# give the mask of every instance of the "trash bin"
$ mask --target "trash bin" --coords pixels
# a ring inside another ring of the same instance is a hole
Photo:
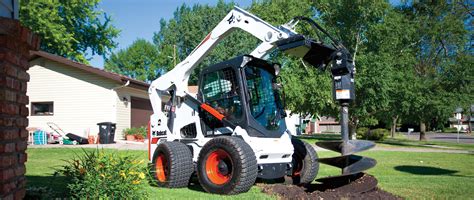
[[[47,135],[45,131],[41,130],[36,130],[33,134],[33,144],[36,145],[46,145],[47,143]]]
[[[99,127],[99,143],[102,144],[108,144],[115,143],[114,140],[116,125],[115,123],[109,122],[102,122],[97,124]]]

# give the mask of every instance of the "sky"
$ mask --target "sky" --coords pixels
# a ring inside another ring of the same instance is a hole
[[[188,5],[201,4],[206,4],[215,5],[218,0],[103,0],[98,6],[98,9],[103,10],[107,15],[112,17],[113,23],[115,27],[121,30],[120,36],[114,40],[118,43],[118,47],[112,51],[114,52],[125,48],[133,43],[136,39],[142,38],[151,42],[154,33],[160,30],[159,22],[162,18],[166,20],[172,18],[175,10],[184,3]],[[94,56],[90,63],[91,66],[103,68],[104,62],[103,58],[100,56]],[[243,8],[247,7],[251,4],[252,0],[234,0],[236,4]],[[228,2],[231,0],[226,0],[224,1]]]

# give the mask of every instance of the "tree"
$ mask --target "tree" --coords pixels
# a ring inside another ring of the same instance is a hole
[[[175,58],[178,62],[184,60],[205,37],[224,17],[233,7],[234,3],[226,3],[221,0],[214,6],[197,4],[191,7],[184,4],[174,12],[174,17],[168,21],[160,20],[160,31],[154,34],[153,41],[158,47],[160,53],[158,58],[160,66],[164,66],[169,70],[174,67],[174,60]],[[253,46],[248,44],[257,41],[246,34],[234,34],[228,36],[223,40],[215,48],[202,62],[193,72],[189,81],[192,85],[197,83],[197,75],[202,67],[220,62],[241,54],[249,53]]]
[[[112,40],[118,36],[119,32],[111,23],[111,18],[102,11],[95,10],[100,0],[80,0],[62,1],[40,0],[22,0],[20,3],[20,22],[37,34],[41,36],[41,49],[51,53],[72,59],[80,62],[87,63],[87,55],[85,55],[88,50],[94,55],[97,54],[103,56],[107,55],[117,44]]]
[[[458,80],[442,78],[447,75],[450,76],[449,72],[453,65],[457,65],[459,57],[465,54],[466,43],[468,45],[468,34],[465,22],[468,17],[472,17],[466,10],[463,5],[456,2],[434,1],[432,2],[419,2],[407,3],[402,9],[408,18],[413,21],[417,30],[417,34],[414,48],[416,57],[416,63],[414,66],[416,81],[414,82],[418,88],[416,91],[414,100],[411,104],[411,113],[417,113],[411,116],[412,120],[419,122],[420,126],[420,140],[426,140],[425,136],[426,128],[435,127],[437,123],[443,122],[452,112],[459,102],[460,95],[465,95],[459,93],[466,83],[459,84]]]
[[[411,47],[415,36],[416,30],[412,22],[405,18],[404,14],[393,8],[389,8],[386,13],[382,23],[375,24],[367,35],[367,48],[375,57],[375,62],[381,62],[385,63],[383,73],[376,79],[384,79],[387,86],[387,92],[384,98],[388,100],[384,110],[382,110],[374,116],[377,120],[390,126],[392,138],[394,136],[397,125],[401,118],[406,118],[409,114],[410,103],[413,96],[413,90],[414,74],[412,66],[415,64],[415,60],[414,52]]]
[[[125,49],[111,54],[110,58],[106,59],[105,66],[105,70],[125,75],[135,79],[144,81],[149,82],[157,78],[166,71],[158,64],[158,58],[159,53],[157,47],[153,44],[143,39],[139,39]]]
[[[388,54],[382,55],[371,46],[369,35],[378,25],[383,24],[387,13],[391,9],[390,4],[386,1],[374,1],[369,4],[362,1],[339,1],[317,0],[313,5],[318,12],[324,26],[338,38],[348,49],[352,55],[356,68],[356,99],[351,105],[349,126],[351,136],[355,133],[356,128],[360,125],[365,126],[377,125],[379,121],[376,116],[381,113],[388,110],[389,96],[393,79],[391,72],[392,69],[390,64],[387,60]]]

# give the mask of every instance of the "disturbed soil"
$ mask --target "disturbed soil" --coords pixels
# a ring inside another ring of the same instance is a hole
[[[365,174],[361,174],[354,178],[348,185],[341,182],[336,182],[317,184],[312,184],[304,186],[289,185],[283,184],[272,184],[263,186],[262,191],[268,194],[276,195],[282,199],[296,199],[300,200],[313,199],[362,199],[372,199],[397,200],[401,198],[382,190],[377,187],[377,180],[373,176]]]

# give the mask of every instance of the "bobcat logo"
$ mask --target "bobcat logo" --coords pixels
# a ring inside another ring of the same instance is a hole
[[[235,22],[235,17],[233,13],[232,13],[231,17],[227,20],[229,23],[230,24]]]

